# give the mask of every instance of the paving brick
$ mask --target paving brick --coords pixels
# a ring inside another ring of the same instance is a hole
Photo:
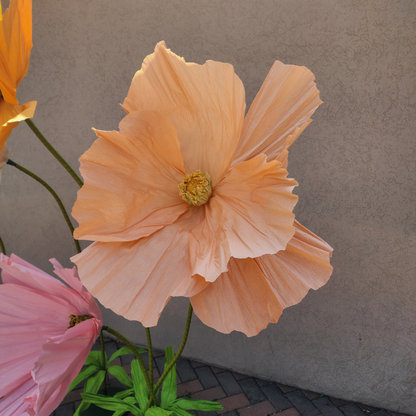
[[[371,416],[390,416],[387,412],[386,410],[380,410],[375,413],[371,414]]]
[[[206,365],[206,364],[194,361],[191,360],[190,362],[193,368],[196,368],[201,367]]]
[[[157,367],[160,374],[162,374],[164,370],[164,360],[165,362],[164,354],[163,356],[159,356],[155,358],[156,364]]]
[[[239,416],[239,412],[238,414],[237,411],[234,410],[223,414],[222,416]]]
[[[118,346],[116,342],[114,341],[110,341],[112,342],[105,342],[104,347],[105,345],[105,350],[107,353],[108,360],[110,358],[113,353],[114,353],[118,350]]]
[[[290,400],[296,409],[304,416],[318,416],[321,414],[316,407],[310,402],[300,390],[295,390],[287,393],[286,397]]]
[[[368,415],[371,415],[380,409],[372,407],[372,406],[367,405],[360,403],[356,403],[356,405]]]
[[[349,403],[347,404],[340,407],[340,408],[345,415],[348,416],[366,416],[366,414],[361,410],[360,410],[358,406],[353,403]]]
[[[235,379],[233,375],[229,372],[225,372],[223,373],[217,374],[217,378],[223,388],[228,396],[234,395],[242,392],[242,390],[240,386]]]
[[[216,366],[210,366],[210,367],[215,374],[222,373],[228,371],[227,369],[215,367]]]
[[[266,400],[266,396],[257,384],[252,378],[248,378],[248,379],[241,380],[239,383],[251,404],[253,404]]]
[[[217,401],[227,396],[223,389],[223,388],[218,386],[210,389],[200,391],[192,394],[192,399],[203,400],[213,401]]]
[[[302,393],[310,400],[312,400],[316,399],[321,396],[321,394],[301,389]]]
[[[238,373],[232,372],[232,373],[234,377],[237,381],[244,379],[249,378],[249,376]]]
[[[292,406],[292,408],[282,411],[284,412],[280,412],[276,415],[281,416],[301,416],[299,412],[294,408]]]
[[[331,401],[336,405],[334,406],[340,407],[347,404],[351,403],[352,402],[341,399],[330,397],[329,397]]]
[[[213,372],[210,367],[206,366],[198,368],[195,371],[198,377],[205,389],[214,387],[219,386],[219,383]]]
[[[69,404],[62,405],[57,408],[55,412],[55,415],[58,416],[73,416],[74,411],[75,413],[74,403],[67,403]]]
[[[164,352],[155,350],[153,350],[153,355],[154,359],[155,357],[164,356]]]
[[[261,387],[271,384],[272,382],[264,380],[259,379],[255,379],[256,383]]]
[[[219,403],[223,406],[223,410],[216,413],[221,414],[243,407],[251,405],[244,393],[240,393],[240,394],[224,398],[224,399],[219,400]]]
[[[200,391],[204,389],[199,380],[195,380],[185,383],[179,384],[177,387],[177,395],[178,397],[182,397],[190,393],[194,393]]]
[[[208,412],[200,411],[196,411],[195,415],[196,414],[198,416],[217,416],[217,413],[215,412]],[[186,411],[189,412],[189,410]]]
[[[296,388],[289,386],[278,383],[275,384],[283,391],[283,393],[287,394],[285,393],[291,392],[295,390],[296,390]]]
[[[328,397],[325,396],[318,399],[312,401],[312,402],[320,411],[323,415],[324,416],[344,416],[342,412],[332,403]]]
[[[390,413],[391,416],[407,416],[409,415],[404,415],[406,414],[396,412],[389,410],[388,413]]]
[[[182,382],[186,382],[194,380],[198,378],[193,368],[189,362],[188,360],[178,360],[176,364],[176,369],[177,373],[182,381]]]
[[[280,411],[288,409],[292,407],[293,407],[291,403],[277,386],[273,384],[270,384],[263,387],[262,386],[262,390],[266,395],[269,400],[278,411]]]
[[[264,416],[273,414],[277,411],[269,401],[264,401],[262,402],[239,409],[238,410],[240,414],[240,416]]]
[[[74,403],[75,409],[76,411],[77,409],[81,403],[83,401],[77,401]]]
[[[83,389],[76,389],[78,390],[73,390],[65,396],[65,397],[61,403],[61,405],[77,401],[82,399],[80,394],[83,392]]]

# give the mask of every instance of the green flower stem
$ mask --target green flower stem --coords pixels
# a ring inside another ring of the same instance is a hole
[[[145,379],[151,398],[150,400],[155,402],[158,407],[159,405],[158,401],[153,390],[153,382],[150,381],[143,359],[137,350],[131,342],[117,331],[107,326],[103,326],[102,329],[113,335],[127,345],[133,353],[138,361],[144,375]]]
[[[6,252],[5,247],[1,238],[0,236],[0,247],[1,251],[5,256],[6,254]]]
[[[56,201],[60,209],[71,232],[72,237],[73,235],[74,229],[68,215],[62,202],[54,190],[44,181],[36,175],[22,166],[16,163],[9,159],[6,163],[15,167],[19,170],[23,172],[34,179],[45,187],[52,195]],[[80,253],[81,249],[78,240],[74,239],[75,246],[78,253]]]
[[[188,337],[193,311],[192,304],[190,303],[188,311],[188,314],[184,333],[183,337],[182,342],[177,353],[170,364],[169,365],[164,371],[154,388],[154,392],[157,392],[158,389],[169,372],[175,364],[176,362],[179,358],[185,346]]]
[[[39,130],[33,122],[32,119],[26,119],[25,121],[30,128],[39,139],[44,145],[61,164],[68,172],[80,187],[83,187],[83,182],[75,172],[63,158],[46,139]]]
[[[103,368],[106,372],[107,369],[106,366],[105,349],[103,333],[103,330],[101,330],[100,333],[100,337],[101,355],[101,360]],[[104,392],[106,396],[107,394],[107,385],[104,379]]]
[[[149,378],[151,383],[153,384],[153,354],[151,337],[150,328],[145,328],[146,332],[148,348],[149,364]]]

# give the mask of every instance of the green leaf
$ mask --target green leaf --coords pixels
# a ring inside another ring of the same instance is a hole
[[[169,372],[163,382],[161,394],[161,406],[166,409],[173,403],[177,396],[176,373],[176,363]],[[172,361],[174,357],[174,353],[171,345],[165,348],[165,355],[164,370],[166,370],[169,365]]]
[[[132,354],[132,352],[130,348],[126,346],[124,346],[114,353],[112,355],[108,361],[108,365],[109,364],[116,358],[120,356],[125,355]],[[137,351],[141,354],[143,353],[147,353],[147,350],[144,349],[139,347],[136,347]]]
[[[133,387],[133,383],[129,376],[127,374],[123,367],[119,366],[111,366],[107,368],[107,371],[115,377],[123,384],[128,387]]]
[[[159,407],[151,407],[145,412],[145,416],[168,416],[172,414],[172,411],[166,410]]]
[[[101,370],[99,371],[89,378],[87,380],[84,387],[84,393],[81,393],[81,396],[86,393],[96,394],[100,388],[105,378],[106,372],[107,371]],[[91,404],[83,400],[79,406],[74,414],[74,416],[78,416],[81,412],[87,409],[90,405]]]
[[[141,416],[144,414],[137,407],[129,403],[122,400],[107,396],[88,393],[81,393],[81,396],[85,402],[91,403],[95,405],[104,409],[118,412],[123,411],[130,412],[137,416]]]
[[[134,392],[135,396],[140,408],[144,410],[147,406],[149,399],[149,391],[146,383],[145,378],[139,363],[138,360],[133,360],[131,363],[131,376],[132,374]]]
[[[222,405],[220,403],[216,402],[202,400],[184,399],[175,400],[172,407],[178,407],[185,410],[190,410],[211,411],[219,411],[223,409]]]
[[[94,365],[98,368],[96,369],[105,369],[105,366],[102,366],[101,361],[101,351],[90,351],[90,352],[84,364],[85,365]]]
[[[134,405],[136,403],[136,399],[133,397],[128,397],[123,400],[129,404]],[[118,411],[114,413],[113,412],[113,416],[121,416],[126,412],[124,411]],[[144,414],[140,411],[141,412],[140,414],[141,416]],[[112,397],[116,398],[116,395]],[[131,389],[132,391],[134,390],[132,389]]]
[[[120,399],[123,399],[134,394],[134,390],[133,388],[129,388],[131,389],[124,390],[115,394],[113,397]],[[134,399],[135,401],[135,398]]]
[[[87,378],[89,377],[97,371],[97,369],[94,365],[90,365],[90,366],[81,371],[71,384],[68,390],[68,393],[73,390],[76,386]]]
[[[185,410],[180,408],[180,407],[175,406],[171,406],[171,408],[174,412],[175,416],[193,416],[193,415],[189,413]]]

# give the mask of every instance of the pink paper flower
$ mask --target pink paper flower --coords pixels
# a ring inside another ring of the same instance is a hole
[[[0,266],[3,270],[2,275],[3,284],[0,289],[0,397],[0,415],[5,416],[33,415],[40,416],[49,416],[60,403],[66,394],[70,384],[74,380],[84,363],[93,344],[99,335],[102,325],[102,315],[92,296],[81,283],[76,268],[64,269],[55,259],[51,260],[56,273],[69,287],[13,254],[10,258],[0,254]]]

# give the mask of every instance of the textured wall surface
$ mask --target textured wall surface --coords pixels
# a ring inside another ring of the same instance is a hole
[[[416,2],[412,0],[239,0],[34,0],[34,45],[29,73],[19,88],[18,101],[38,100],[35,121],[44,134],[74,167],[78,167],[78,158],[96,139],[91,127],[115,130],[124,113],[118,104],[123,101],[134,73],[159,40],[164,40],[171,49],[188,60],[200,63],[210,59],[232,63],[246,87],[246,101],[250,104],[274,60],[305,66],[313,70],[324,103],[313,116],[314,121],[292,147],[288,173],[300,183],[296,191],[300,198],[295,212],[300,222],[330,243],[335,249],[333,259],[334,273],[328,284],[318,291],[309,293],[302,303],[285,310],[279,322],[250,339],[241,334],[221,335],[195,319],[185,355],[222,366],[304,388],[416,415],[416,235],[415,58]],[[8,165],[4,171],[0,192],[0,232],[8,250],[49,271],[48,258],[55,257],[68,267],[74,246],[60,212],[44,189]],[[77,185],[47,152],[23,122],[9,138],[10,157],[38,174],[57,188],[69,210],[76,198]],[[174,299],[169,303],[154,334],[155,345],[160,348],[169,343],[179,344],[187,307],[186,299]],[[124,321],[106,311],[107,320],[141,344],[145,341],[139,324]]]

